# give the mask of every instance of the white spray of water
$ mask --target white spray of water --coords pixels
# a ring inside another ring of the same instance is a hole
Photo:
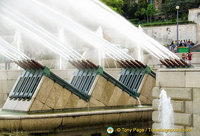
[[[0,54],[1,54],[10,59],[11,60],[15,61],[20,60],[24,60],[31,59],[27,56],[21,51],[17,48],[6,41],[0,37]]]
[[[60,28],[58,34],[58,38],[61,42],[65,43],[65,39],[64,28]],[[60,54],[59,61],[59,69],[63,69],[63,66],[62,68],[63,64],[63,59],[61,55]]]
[[[35,35],[39,38],[49,44],[48,45],[44,45],[49,48],[53,51],[54,51],[60,55],[61,55],[66,59],[72,59],[70,58],[76,59],[80,59],[81,57],[81,55],[72,49],[70,48],[66,48],[65,44],[58,40],[57,39],[56,37],[44,29],[27,18],[21,14],[17,11],[13,9],[12,9],[7,5],[2,5],[1,7],[1,11],[5,14],[11,19],[16,22],[23,27]]]
[[[158,106],[159,115],[158,119],[161,123],[161,124],[160,128],[163,129],[173,129],[174,127],[173,128],[174,124],[174,119],[173,108],[172,106],[170,97],[168,97],[166,91],[163,89],[160,94],[159,107]],[[169,133],[164,132],[160,133],[164,136],[173,136],[173,132],[167,132]]]

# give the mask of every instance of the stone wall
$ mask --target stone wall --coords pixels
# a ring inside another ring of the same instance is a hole
[[[158,118],[159,111],[158,113],[159,97],[160,91],[164,88],[167,93],[167,95],[172,98],[171,99],[174,111],[174,117],[175,127],[173,128],[188,129],[193,130],[190,132],[177,132],[176,134],[180,136],[195,136],[199,135],[200,131],[200,112],[199,108],[200,100],[200,86],[199,82],[200,76],[200,69],[162,69],[157,72],[156,86],[153,90],[152,93],[153,99],[154,97],[153,104],[153,108],[154,110],[152,116],[153,122],[153,127],[154,129],[158,129],[160,125],[160,121],[159,123]]]
[[[163,45],[170,44],[172,40],[173,41],[177,39],[177,25],[168,25],[164,26],[159,26],[143,27],[143,28],[145,32],[146,33],[153,38],[158,41]],[[179,40],[184,40],[189,39],[195,43],[198,41],[200,41],[199,37],[197,37],[197,24],[185,24],[183,25],[179,25]]]
[[[196,9],[191,9],[189,10],[188,19],[189,21],[193,21],[193,22],[197,23],[197,41],[200,42],[200,8],[194,8]]]

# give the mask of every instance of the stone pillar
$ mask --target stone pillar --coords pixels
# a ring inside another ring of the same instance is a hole
[[[192,135],[197,136],[200,132],[200,107],[199,109],[200,101],[200,82],[199,84],[200,76],[200,69],[159,69],[156,75],[156,86],[152,91],[153,100],[152,104],[154,110],[152,115],[153,123],[154,121],[152,128],[155,129],[159,129],[160,123],[158,120],[158,114],[159,96],[162,89],[166,91],[168,96],[172,98],[171,99],[174,111],[174,120],[175,124],[174,128],[185,129],[192,132],[176,132],[177,135],[187,136]]]

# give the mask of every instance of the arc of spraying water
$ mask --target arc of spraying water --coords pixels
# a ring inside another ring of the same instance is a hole
[[[64,27],[72,32],[77,35],[81,37],[92,45],[96,45],[97,44],[100,46],[103,46],[108,49],[107,47],[111,46],[111,47],[115,46],[113,45],[107,41],[103,39],[98,37],[95,33],[82,26],[74,21],[61,14],[45,5],[36,0],[31,0],[40,7],[42,7],[40,8],[49,12],[47,13],[52,13],[49,15],[53,16],[52,15],[59,20],[60,20],[60,23],[62,23]],[[126,59],[128,58],[124,57],[124,53],[122,56],[122,52],[120,52],[117,50],[115,50],[116,52],[111,51],[114,50],[109,48],[110,52],[113,52],[111,53],[116,55],[114,56],[117,56],[122,59]],[[80,31],[84,33],[84,35],[77,34],[79,33],[77,32]],[[96,42],[97,41],[99,42],[94,43],[94,38]],[[77,26],[75,27],[70,27],[72,26]],[[100,45],[99,44],[100,42],[102,44]],[[107,45],[106,47],[104,46]]]
[[[79,59],[81,55],[77,56],[77,55],[71,53],[71,51],[67,50],[62,43],[57,40],[56,39],[56,38],[47,31],[40,27],[36,24],[31,21],[18,12],[12,9],[7,5],[3,5],[1,8],[1,12],[2,11],[8,15],[9,15],[9,18],[15,21],[23,27],[27,29],[37,35],[39,34],[43,39],[44,40],[47,42],[50,41],[54,43],[60,47],[61,47],[61,49],[54,47],[56,46],[51,46],[51,49],[52,47],[54,52],[56,50],[60,52],[65,59],[67,58],[67,59],[71,58],[75,59],[74,58],[78,60]],[[70,54],[71,55],[66,55],[66,53]],[[45,39],[48,39],[48,41],[47,40]],[[64,52],[65,50],[65,54]]]

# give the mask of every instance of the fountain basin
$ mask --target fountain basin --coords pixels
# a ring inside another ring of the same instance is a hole
[[[3,132],[18,131],[33,132],[37,133],[46,132],[50,132],[60,130],[73,128],[78,127],[98,125],[104,125],[112,123],[117,124],[115,123],[132,122],[151,121],[152,109],[150,106],[144,106],[142,107],[134,107],[124,108],[118,109],[120,108],[90,110],[86,111],[63,112],[45,113],[32,113],[34,114],[20,113],[14,112],[0,111],[0,131]]]

